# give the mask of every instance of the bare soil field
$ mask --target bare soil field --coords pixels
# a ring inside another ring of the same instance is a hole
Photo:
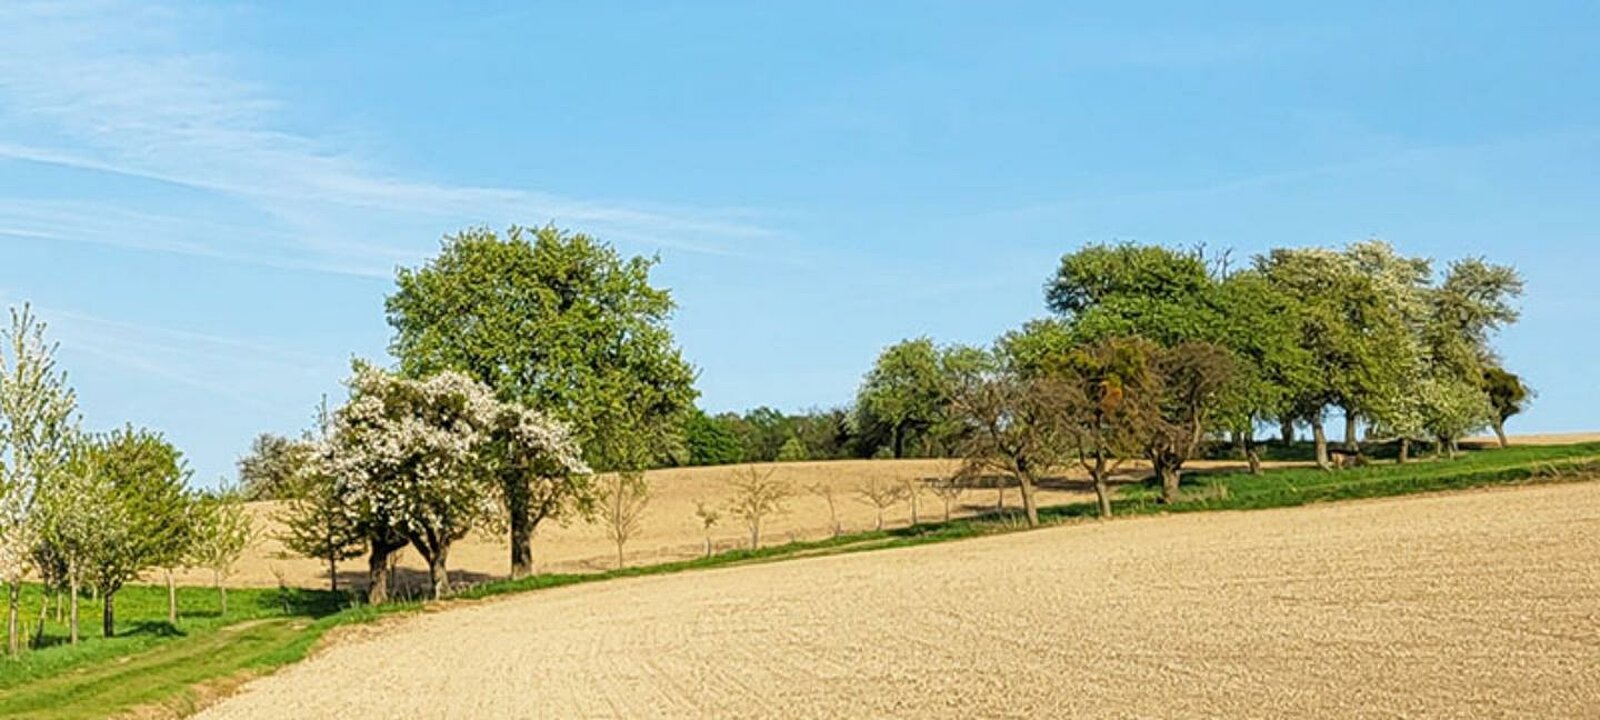
[[[1591,482],[1236,513],[1209,513],[1082,524],[938,545],[624,580],[539,592],[407,618],[257,682],[200,716],[211,719],[296,717],[465,718],[490,717],[1600,717],[1600,483]]]
[[[876,510],[856,494],[862,483],[873,477],[895,482],[950,475],[957,467],[956,460],[849,460],[768,464],[758,466],[789,482],[796,494],[786,502],[787,512],[769,519],[763,533],[763,545],[830,536],[830,516],[826,499],[807,489],[818,485],[832,489],[838,520],[844,532],[868,531],[876,525]],[[706,534],[695,514],[697,501],[721,509],[730,498],[728,483],[740,466],[659,470],[646,473],[651,495],[640,535],[627,546],[627,560],[630,565],[657,563],[694,557],[703,553]],[[272,587],[280,583],[296,587],[327,587],[326,565],[288,552],[279,541],[278,503],[252,503],[259,539],[246,552],[228,584],[246,587]],[[588,572],[615,567],[615,550],[601,526],[576,522],[563,526],[553,523],[542,524],[533,543],[537,566],[542,572]],[[504,537],[479,533],[460,541],[450,552],[451,575],[459,582],[471,583],[504,577],[509,571],[509,548]],[[1069,481],[1040,488],[1040,505],[1053,505],[1090,500],[1093,491]],[[716,550],[748,546],[748,532],[727,513],[710,532]],[[952,510],[955,517],[994,510],[1000,497],[997,489],[969,491]],[[401,582],[420,587],[426,566],[414,550],[404,550],[396,573]],[[365,584],[365,557],[340,564],[341,582]],[[943,518],[942,502],[929,492],[917,496],[922,520]],[[904,526],[910,522],[910,503],[901,503],[885,513],[885,527]],[[209,572],[180,573],[180,583],[211,584]],[[1006,507],[1020,507],[1020,497],[1014,487],[1003,491]],[[1236,464],[1195,462],[1194,469]],[[1125,467],[1132,473],[1140,464],[1132,463]]]

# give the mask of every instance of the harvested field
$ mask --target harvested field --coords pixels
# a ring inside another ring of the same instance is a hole
[[[206,718],[329,717],[886,717],[1057,716],[1122,717],[1593,717],[1600,716],[1600,483],[1590,482],[1241,513],[1213,513],[1083,524],[947,544],[609,582],[540,592],[410,618],[247,686],[243,693],[202,714]]]

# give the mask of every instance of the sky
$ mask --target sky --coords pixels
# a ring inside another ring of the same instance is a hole
[[[904,337],[979,344],[1044,313],[1043,286],[1061,255],[1089,243],[1131,241],[1232,251],[1240,261],[1274,246],[1339,245],[1376,236],[1439,263],[1476,254],[1516,266],[1528,280],[1523,319],[1498,340],[1506,362],[1541,393],[1514,432],[1600,429],[1600,289],[1600,3],[779,2],[408,3],[236,2],[54,2],[0,1],[0,305],[30,303],[48,324],[91,430],[131,423],[161,430],[186,453],[198,485],[222,481],[258,432],[299,433],[323,394],[338,398],[352,356],[388,361],[384,302],[397,268],[422,264],[447,234],[470,226],[557,225],[598,236],[628,254],[659,255],[655,277],[680,303],[672,329],[700,376],[701,405],[712,412],[768,405],[791,411],[847,403],[879,350]]]

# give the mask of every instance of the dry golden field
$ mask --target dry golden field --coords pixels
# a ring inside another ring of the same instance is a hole
[[[450,718],[649,717],[1600,717],[1600,483],[1589,482],[1234,513],[1206,513],[1074,525],[938,545],[622,580],[532,593],[410,617],[336,643],[304,663],[253,683],[200,717],[215,719],[297,717]]]
[[[788,512],[772,519],[763,536],[763,544],[827,537],[830,523],[826,500],[806,489],[819,484],[833,489],[840,524],[846,532],[872,529],[877,511],[857,497],[856,488],[871,477],[895,481],[948,475],[957,466],[950,460],[850,460],[760,465],[789,481],[797,494],[787,502]],[[716,467],[652,471],[646,475],[652,492],[641,535],[627,546],[628,563],[643,564],[690,558],[702,552],[705,535],[695,515],[696,501],[718,508],[728,500],[727,483],[736,468]],[[275,503],[254,503],[251,508],[257,519],[257,542],[247,550],[228,584],[247,587],[270,587],[280,583],[302,587],[326,587],[327,577],[325,565],[287,552],[275,538],[279,530],[272,516],[279,511]],[[599,525],[549,523],[540,529],[535,541],[536,558],[540,571],[579,572],[607,569],[615,565],[615,551]],[[462,540],[451,552],[450,569],[459,582],[476,582],[505,576],[509,569],[508,548],[503,538],[479,535]],[[747,533],[727,513],[711,533],[716,548],[727,549],[747,544]],[[992,510],[997,499],[995,490],[974,490],[961,499],[953,514],[964,515]],[[1041,489],[1041,506],[1092,500],[1087,487],[1057,487]],[[1600,434],[1514,436],[1517,444],[1560,444],[1600,440]],[[424,565],[413,550],[406,549],[401,557],[399,579],[420,584]],[[340,564],[341,582],[365,583],[365,559],[360,558]],[[940,499],[923,492],[918,501],[924,519],[943,516]],[[903,526],[910,521],[910,506],[902,503],[886,514],[886,526]],[[209,572],[194,571],[180,575],[180,583],[211,584]],[[1021,502],[1014,488],[1005,492],[1007,507],[1016,508]],[[1189,466],[1194,469],[1225,467],[1233,464],[1196,462]],[[1136,473],[1142,465],[1132,462],[1124,470]]]

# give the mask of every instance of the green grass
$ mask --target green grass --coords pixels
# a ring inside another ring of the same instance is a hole
[[[0,661],[0,718],[98,718],[139,707],[162,706],[179,715],[197,700],[196,686],[228,682],[300,660],[329,629],[420,609],[421,603],[399,603],[382,607],[350,606],[343,596],[318,591],[231,590],[229,616],[219,617],[213,588],[180,588],[181,622],[167,625],[165,587],[133,586],[118,594],[119,635],[110,639],[100,638],[98,605],[85,601],[81,609],[85,642],[77,646],[64,645],[65,628],[51,620],[46,626],[46,646],[26,653],[19,661]],[[1421,461],[1408,465],[1380,464],[1333,473],[1301,468],[1273,470],[1259,476],[1235,472],[1186,474],[1182,501],[1171,505],[1157,504],[1158,488],[1146,483],[1120,487],[1114,505],[1117,515],[1288,507],[1308,503],[1575,478],[1600,471],[1600,443],[1471,452],[1454,461]],[[550,574],[480,585],[461,592],[459,598],[473,599],[625,577],[647,576],[809,556],[841,554],[940,542],[1022,529],[1015,515],[966,519],[729,552],[710,557],[589,574]],[[1040,513],[1046,523],[1078,522],[1094,515],[1092,503],[1045,508]],[[36,586],[24,592],[24,617],[36,621],[41,597]]]

